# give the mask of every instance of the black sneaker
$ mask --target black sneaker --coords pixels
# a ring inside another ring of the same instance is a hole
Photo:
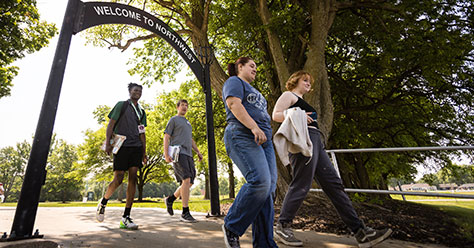
[[[191,212],[187,212],[182,214],[181,215],[180,220],[183,222],[193,223],[197,222],[192,216],[190,213]]]
[[[391,235],[392,231],[390,228],[389,228],[378,230],[373,229],[369,227],[364,227],[359,229],[355,235],[355,239],[357,240],[358,244],[358,246],[362,248],[366,248],[371,247],[383,241]]]
[[[289,223],[282,223],[278,222],[276,226],[275,228],[274,226],[274,235],[278,241],[279,241],[286,245],[291,246],[303,246],[303,242],[302,241],[295,238],[294,234],[291,228]]]
[[[167,209],[167,211],[171,216],[174,215],[173,206],[173,201],[170,202],[169,200],[169,196],[165,198],[165,202]]]
[[[225,226],[225,224],[223,224],[222,227],[223,233],[224,231],[224,236],[225,244],[227,248],[240,248],[239,237],[239,236],[235,234],[228,230]]]

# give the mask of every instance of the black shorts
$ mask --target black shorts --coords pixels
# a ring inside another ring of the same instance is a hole
[[[132,167],[136,167],[140,168],[144,165],[142,165],[143,147],[121,147],[118,152],[117,154],[114,154],[114,158],[113,167],[114,171],[128,171],[128,169]]]
[[[193,185],[196,174],[195,165],[192,157],[180,153],[179,155],[178,162],[173,164],[176,179],[180,184],[185,179],[190,178],[191,185],[192,183]]]

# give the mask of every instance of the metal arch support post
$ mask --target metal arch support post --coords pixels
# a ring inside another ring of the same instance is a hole
[[[57,109],[62,84],[71,40],[77,11],[78,4],[78,0],[69,0],[62,25],[56,50],[40,114],[24,179],[10,235],[6,240],[9,241],[32,238],[42,238],[44,235],[39,235],[38,230],[32,235],[39,199],[41,189],[46,177],[46,166]]]
[[[210,55],[211,53],[211,47],[201,47],[197,49],[197,54],[201,59],[203,66],[203,70],[204,84],[203,86],[205,94],[206,108],[206,124],[207,130],[208,152],[209,175],[210,189],[210,197],[211,211],[210,216],[215,216],[213,217],[221,216],[220,210],[219,193],[217,170],[216,148],[215,146],[214,123],[213,117],[212,102],[212,91],[210,83],[210,66],[212,62]]]

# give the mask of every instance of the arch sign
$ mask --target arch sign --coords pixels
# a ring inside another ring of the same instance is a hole
[[[131,6],[116,3],[104,2],[83,2],[79,0],[69,0],[61,29],[43,102],[34,138],[14,219],[10,235],[7,237],[6,233],[1,237],[0,241],[9,241],[33,238],[42,238],[37,229],[33,235],[33,230],[41,188],[45,181],[46,175],[46,165],[60,93],[72,35],[91,27],[106,24],[125,24],[137,26],[153,32],[168,42],[186,62],[196,76],[203,88],[206,96],[206,114],[211,204],[211,215],[220,216],[220,210],[217,177],[217,166],[215,148],[212,108],[212,102],[209,69],[208,56],[200,54],[205,64],[201,64],[194,53],[177,33],[162,21],[149,13]]]
[[[127,24],[140,27],[150,31],[156,34],[167,41],[178,53],[186,62],[200,82],[203,78],[203,67],[193,52],[182,39],[178,34],[162,21],[154,16],[142,10],[128,5],[106,2],[88,2],[84,3],[80,2],[79,12],[74,29],[74,34],[91,27],[104,24]]]

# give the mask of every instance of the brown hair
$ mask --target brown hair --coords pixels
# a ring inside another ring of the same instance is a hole
[[[304,77],[307,76],[310,78],[311,85],[315,84],[314,83],[314,79],[308,72],[301,70],[294,73],[293,73],[287,81],[285,87],[286,85],[287,90],[291,91],[292,90],[297,87],[298,83],[299,80]]]
[[[180,99],[177,103],[177,107],[179,107],[181,103],[185,103],[188,104],[188,101],[184,99]]]
[[[238,72],[238,65],[240,64],[244,65],[248,63],[249,61],[253,61],[254,60],[248,57],[241,57],[238,59],[233,63],[229,63],[227,69],[229,77],[230,76],[237,76]]]

